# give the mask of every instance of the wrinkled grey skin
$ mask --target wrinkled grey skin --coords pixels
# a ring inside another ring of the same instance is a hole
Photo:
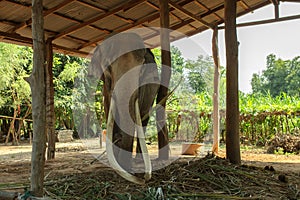
[[[135,108],[134,103],[137,98],[139,102],[140,113],[144,130],[147,125],[149,118],[147,115],[153,103],[158,91],[159,86],[159,82],[157,66],[155,62],[154,57],[150,49],[145,48],[143,41],[137,34],[131,33],[123,33],[117,35],[117,37],[110,38],[96,48],[92,60],[89,70],[89,74],[99,78],[104,81],[103,93],[104,97],[104,104],[106,119],[108,119],[108,114],[111,101],[113,97],[116,105],[116,110],[114,114],[113,141],[115,143],[114,148],[114,156],[121,167],[127,171],[131,170],[135,125],[136,121],[135,116]],[[138,144],[137,153],[141,152]]]

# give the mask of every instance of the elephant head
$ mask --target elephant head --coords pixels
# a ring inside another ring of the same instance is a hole
[[[141,37],[133,33],[120,33],[109,38],[96,48],[93,55],[89,73],[99,78],[104,81],[103,91],[105,112],[107,121],[107,140],[106,149],[110,164],[115,168],[120,175],[129,180],[136,183],[142,183],[151,177],[151,164],[145,143],[144,135],[144,131],[149,119],[148,113],[153,103],[159,88],[159,83],[157,67],[154,60],[154,57],[150,50],[146,48]],[[138,139],[138,149],[141,149],[141,154],[145,164],[145,180],[136,177],[130,173],[132,170],[132,155],[135,133],[137,133]]]

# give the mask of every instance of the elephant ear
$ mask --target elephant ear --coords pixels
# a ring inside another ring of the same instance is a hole
[[[106,49],[102,46],[104,45],[98,45],[95,50],[93,56],[91,60],[91,64],[89,68],[89,73],[88,71],[89,76],[92,76],[100,79],[104,81],[105,82],[110,83],[111,81],[111,70],[109,57],[107,57],[106,52],[110,50],[108,49],[104,50]],[[110,47],[105,47],[108,48]]]
[[[141,86],[142,85],[149,83],[154,84],[160,84],[160,82],[158,72],[157,64],[156,64],[154,55],[149,48],[146,48],[145,61],[142,68],[139,81]]]
[[[101,59],[102,61],[101,54],[101,47],[99,46],[97,46],[95,50],[91,59],[91,62],[88,71],[88,75],[91,76],[96,77],[94,78],[99,78],[103,80],[103,69],[101,65]]]

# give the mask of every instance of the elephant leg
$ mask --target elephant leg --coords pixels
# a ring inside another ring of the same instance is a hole
[[[146,130],[149,119],[149,113],[152,106],[158,90],[159,89],[159,85],[157,84],[146,84],[148,85],[143,85],[143,86],[139,88],[139,99],[140,103],[139,106],[140,110],[140,114],[142,117],[142,124],[144,131],[145,134],[146,132]],[[137,140],[136,157],[138,159],[142,159],[141,153],[141,148],[139,142],[139,140]]]
[[[114,155],[117,159],[119,152],[119,151],[122,145],[121,143],[122,137],[120,133],[121,131],[118,125],[117,124],[119,123],[114,122],[113,131],[113,149]]]
[[[122,130],[118,125],[119,124],[120,124],[118,120],[119,119],[118,114],[117,112],[116,115],[113,130],[113,149],[114,155],[116,159],[119,164],[124,170],[129,171],[131,170],[132,157],[133,143],[134,138],[135,137],[131,136]],[[131,131],[134,132],[134,131],[135,130]]]
[[[132,167],[132,157],[133,145],[134,137],[126,133],[122,132],[121,134],[122,136],[121,143],[121,147],[119,150],[117,157],[117,159],[120,165],[124,169],[129,172],[131,172],[130,171]]]
[[[142,154],[140,143],[138,139],[137,141],[136,152],[136,156],[135,158],[139,160],[143,159],[142,158],[141,152]],[[142,121],[142,124],[144,133],[146,133],[147,126],[149,119],[149,117],[148,117]]]

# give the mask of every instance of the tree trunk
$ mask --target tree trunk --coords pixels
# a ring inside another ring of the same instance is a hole
[[[236,0],[225,0],[225,33],[226,55],[226,156],[232,164],[233,163],[240,164],[241,162],[240,152],[239,131],[239,113],[238,90],[238,47],[236,25]]]
[[[212,152],[216,154],[218,154],[219,146],[220,123],[219,108],[219,91],[220,71],[219,53],[218,46],[218,28],[217,25],[214,29],[213,33],[212,42],[212,50],[215,67],[214,72],[214,84],[213,103],[213,141]]]
[[[45,59],[44,55],[45,49],[44,34],[43,23],[44,25],[43,14],[43,0],[32,0],[32,27],[33,49],[33,70],[31,76],[27,80],[30,84],[32,96],[32,106],[33,128],[32,154],[31,161],[31,191],[33,195],[39,197],[43,196],[44,163],[45,163],[46,136],[46,129],[45,106],[46,108],[45,99]]]
[[[56,140],[55,127],[54,104],[54,94],[53,73],[52,69],[53,65],[53,56],[52,41],[48,40],[46,44],[46,57],[47,63],[45,71],[46,71],[46,123],[46,127],[48,143],[47,154],[47,160],[54,159],[55,157],[55,144]]]
[[[169,159],[169,148],[168,144],[169,142],[167,125],[166,124],[165,110],[166,104],[166,100],[168,93],[168,88],[170,80],[171,74],[171,59],[170,50],[169,27],[169,11],[168,0],[160,0],[160,13],[161,35],[160,37],[161,45],[162,69],[161,74],[161,84],[158,93],[157,99],[157,103],[161,103],[162,108],[157,109],[156,113],[156,117],[158,133],[159,157],[159,159],[165,160]]]

